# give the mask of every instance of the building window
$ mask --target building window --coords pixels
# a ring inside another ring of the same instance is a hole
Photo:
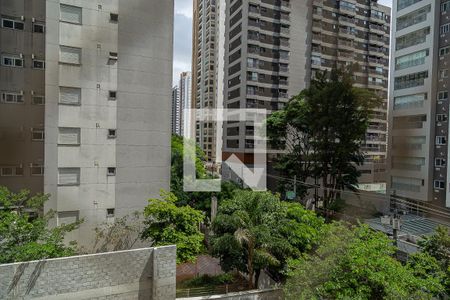
[[[450,23],[446,23],[448,24],[441,25],[440,28],[440,34],[445,34],[449,32],[450,30]]]
[[[33,68],[36,69],[45,69],[45,61],[43,60],[33,59]]]
[[[448,100],[448,91],[440,91],[438,94],[438,101],[443,101]]]
[[[424,84],[425,79],[428,78],[428,71],[424,71],[424,72],[415,73],[406,75],[404,76],[396,77],[394,81],[394,89],[397,90],[415,87],[419,86],[423,86]]]
[[[434,187],[435,189],[439,189],[441,190],[445,189],[445,181],[439,180],[434,180]]]
[[[113,22],[118,22],[119,15],[116,13],[110,13],[110,21]]]
[[[6,103],[10,103],[19,104],[24,103],[24,98],[22,93],[12,92],[2,92],[1,95],[1,102]]]
[[[108,132],[108,137],[109,139],[113,139],[117,137],[117,133],[116,129],[109,129]]]
[[[113,208],[108,208],[106,212],[106,217],[109,218],[113,218],[115,215],[115,209]]]
[[[69,145],[78,146],[80,145],[81,137],[81,130],[82,129],[78,128],[61,127],[60,129],[59,127],[58,143],[60,145]]]
[[[32,135],[32,140],[35,141],[44,141],[45,137],[44,129],[34,128],[31,129]]]
[[[32,104],[37,105],[44,105],[45,103],[45,98],[44,96],[34,95],[32,97]]]
[[[438,167],[445,167],[446,165],[446,159],[442,158],[435,158],[435,166]]]
[[[397,38],[396,41],[396,50],[400,50],[406,48],[424,43],[426,40],[428,34],[430,34],[430,27],[427,27],[404,35]]]
[[[60,87],[60,97],[59,104],[76,105],[80,105],[81,103],[81,88],[65,87]]]
[[[116,174],[116,168],[114,167],[108,167],[107,170],[107,176],[115,176]]]
[[[33,32],[36,33],[45,33],[45,25],[43,24],[38,23],[34,23],[33,26]]]
[[[18,30],[24,30],[24,24],[22,21],[14,20],[15,19],[2,18],[2,27],[4,28],[8,28]]]
[[[76,24],[82,24],[82,8],[80,7],[63,4],[60,4],[60,21]]]
[[[60,63],[70,64],[79,65],[81,64],[81,48],[64,46],[60,46]]]
[[[115,91],[109,91],[109,100],[113,100],[113,101],[117,99],[117,92]]]
[[[395,66],[396,70],[400,70],[420,65],[424,64],[425,62],[426,57],[429,56],[429,50],[427,49],[410,54],[406,55],[396,58],[396,62]]]
[[[437,114],[436,117],[436,121],[439,122],[446,122],[448,118],[447,115],[443,114]]]
[[[450,1],[446,1],[442,3],[441,4],[441,12],[443,13],[449,11],[450,11]]]
[[[436,145],[446,145],[446,137],[444,136],[436,136]]]
[[[448,55],[450,52],[450,47],[442,47],[444,48],[440,48],[439,51],[439,55],[442,56]]]
[[[416,24],[418,24],[427,20],[427,15],[431,10],[431,5],[428,5],[404,16],[398,18],[397,21],[397,31],[412,26]]]
[[[80,185],[80,168],[59,168],[58,171],[58,185],[61,186],[75,186]]]
[[[0,176],[5,177],[23,176],[24,175],[23,168],[20,166],[3,166],[5,167],[0,167]]]
[[[109,55],[109,61],[112,62],[116,62],[118,59],[118,53],[116,52],[110,52]]]
[[[32,164],[30,167],[30,172],[32,176],[43,176],[44,174],[44,166],[40,164]]]
[[[420,94],[408,95],[396,97],[394,99],[394,110],[408,109],[413,108],[418,108],[423,107],[424,102],[427,98],[427,94],[424,93]]]
[[[23,58],[20,56],[22,55],[2,55],[2,65],[6,66],[15,67],[23,67],[24,65]]]

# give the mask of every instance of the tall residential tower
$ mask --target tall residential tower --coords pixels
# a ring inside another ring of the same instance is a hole
[[[449,112],[448,97],[450,85],[449,69],[450,63],[450,0],[394,0],[393,7],[393,39],[391,65],[391,95],[389,125],[390,130],[389,143],[390,147],[389,164],[389,189],[391,194],[395,193],[399,197],[441,207],[450,207],[450,168],[447,167],[450,153],[448,148],[449,132],[448,116]]]
[[[5,186],[14,191],[22,189],[28,189],[34,192],[43,192],[44,178],[44,137],[45,83],[45,21],[46,17],[45,0],[23,1],[5,0],[0,2],[0,93],[0,186]]]
[[[0,183],[14,191],[24,188],[37,192],[49,193],[51,197],[44,209],[56,211],[55,224],[67,223],[84,218],[84,223],[70,238],[78,240],[81,245],[88,245],[95,236],[94,228],[100,224],[145,208],[148,198],[158,196],[160,188],[168,189],[170,178],[170,133],[173,26],[173,1],[143,0],[109,1],[74,0],[39,0],[27,1],[5,0],[0,2],[1,25],[0,34],[1,67],[0,72]]]

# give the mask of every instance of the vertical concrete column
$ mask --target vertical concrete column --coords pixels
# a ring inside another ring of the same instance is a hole
[[[165,300],[174,300],[176,297],[176,246],[168,246],[162,247],[154,248],[153,255],[153,292],[152,299]]]

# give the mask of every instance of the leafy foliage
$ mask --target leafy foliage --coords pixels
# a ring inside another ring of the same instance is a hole
[[[237,184],[233,182],[226,181],[221,183],[221,192],[217,193],[205,192],[185,192],[183,189],[183,137],[182,137],[173,134],[172,139],[171,174],[171,191],[176,197],[178,199],[176,204],[180,206],[189,205],[194,208],[205,212],[209,215],[211,207],[211,200],[212,196],[216,196],[219,203],[223,200],[231,197],[234,191],[240,187]],[[210,177],[205,167],[205,161],[206,157],[203,151],[196,145],[196,160],[195,165],[197,179],[204,179]]]
[[[207,274],[190,279],[183,282],[180,284],[184,287],[192,288],[196,287],[215,286],[223,285],[232,283],[235,279],[234,275],[230,273],[225,273],[213,276],[207,275]]]
[[[442,274],[436,270],[436,263],[428,256],[418,256],[415,262],[404,266],[393,257],[396,250],[391,241],[382,233],[372,231],[368,226],[348,227],[343,224],[335,223],[330,225],[326,233],[322,238],[320,244],[314,252],[299,259],[290,261],[290,272],[285,288],[286,299],[430,299],[435,295],[441,293],[443,288],[440,282]],[[427,271],[421,268],[428,264]]]
[[[441,270],[445,273],[444,283],[446,290],[446,294],[450,296],[450,229],[447,227],[439,226],[434,234],[428,237],[424,237],[424,239],[419,242],[423,252],[433,257],[437,261],[439,265]]]
[[[0,263],[6,263],[70,256],[76,254],[76,245],[73,241],[68,246],[64,244],[64,240],[65,234],[77,228],[80,222],[56,227],[49,227],[49,222],[54,216],[53,211],[43,215],[43,206],[50,196],[41,194],[32,196],[28,190],[23,190],[18,193],[10,192],[6,187],[0,187]]]
[[[150,199],[148,205],[144,210],[144,228],[141,237],[144,239],[151,239],[153,242],[153,246],[162,246],[175,244],[177,247],[177,263],[195,260],[196,256],[203,251],[203,244],[204,236],[199,229],[199,225],[204,219],[202,212],[194,209],[189,206],[175,206],[178,200],[174,194],[162,191],[161,194],[161,199]]]
[[[364,154],[361,149],[369,123],[373,108],[379,104],[379,98],[366,89],[357,88],[353,86],[353,81],[350,71],[334,70],[330,73],[318,73],[315,79],[311,81],[311,86],[289,101],[284,110],[276,112],[270,116],[267,122],[268,128],[268,136],[272,144],[277,147],[286,150],[286,154],[282,155],[276,167],[291,179],[295,174],[300,181],[305,181],[309,178],[322,179],[324,187],[331,189],[324,191],[324,204],[326,208],[340,195],[333,190],[353,189],[358,182],[359,172],[356,167],[364,162]]]
[[[268,269],[278,274],[285,268],[287,259],[291,257],[299,257],[303,251],[310,249],[317,238],[323,223],[322,219],[316,217],[314,213],[303,209],[299,204],[281,202],[279,196],[266,192],[257,192],[241,190],[234,193],[234,197],[221,203],[217,216],[212,225],[214,235],[212,239],[212,251],[213,255],[220,258],[220,262],[223,270],[228,271],[235,269],[247,273],[251,279],[248,283],[252,289],[257,282],[261,270]]]

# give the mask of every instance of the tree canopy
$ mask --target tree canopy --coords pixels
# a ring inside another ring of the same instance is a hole
[[[43,206],[50,196],[42,194],[32,195],[28,190],[23,190],[18,193],[13,193],[4,187],[0,187],[0,263],[8,263],[69,256],[76,254],[76,243],[71,241],[68,245],[64,243],[64,238],[67,233],[77,228],[80,222],[54,227],[48,226],[50,221],[54,216],[53,211],[43,215]]]
[[[292,178],[295,174],[300,181],[305,181],[309,178],[317,178],[322,180],[322,184],[325,188],[324,201],[325,208],[340,196],[334,190],[354,189],[360,175],[357,166],[364,163],[364,154],[361,147],[365,139],[366,132],[373,109],[380,103],[380,99],[367,89],[354,87],[351,72],[346,70],[334,70],[329,72],[318,73],[311,83],[310,87],[304,90],[288,102],[285,108],[272,114],[267,121],[269,139],[273,145],[286,151],[278,161],[277,167],[286,176]]]
[[[201,210],[209,214],[211,207],[211,200],[212,196],[216,196],[219,202],[225,199],[230,199],[234,191],[240,187],[236,183],[229,181],[223,181],[221,185],[221,192],[216,193],[210,192],[185,192],[183,189],[183,137],[173,135],[172,138],[171,174],[171,192],[176,196],[177,200],[176,204],[180,206],[189,205],[194,208]],[[196,175],[198,179],[210,178],[211,176],[207,171],[205,166],[206,156],[202,150],[196,145],[196,161],[195,163]]]
[[[195,260],[196,256],[204,250],[203,244],[204,236],[200,231],[199,227],[200,223],[204,220],[204,216],[201,211],[196,210],[188,205],[184,206],[177,206],[176,203],[178,200],[174,194],[162,191],[161,198],[150,199],[148,205],[144,210],[144,226],[141,237],[144,239],[149,239],[153,242],[153,246],[177,245],[177,263]]]
[[[213,255],[220,258],[220,263],[224,271],[237,269],[248,274],[250,279],[249,284],[251,288],[255,287],[261,271],[265,269],[280,274],[285,267],[287,259],[293,257],[298,257],[305,251],[311,248],[318,236],[323,223],[322,219],[317,217],[313,212],[305,210],[300,204],[281,202],[279,196],[268,192],[257,192],[241,190],[235,192],[232,198],[224,201],[220,204],[217,216],[212,225],[214,235],[211,242]]]
[[[443,274],[436,269],[436,261],[428,255],[417,256],[414,262],[403,265],[394,258],[396,248],[392,245],[392,241],[380,232],[375,232],[365,225],[353,227],[339,223],[330,224],[315,251],[299,259],[290,261],[290,272],[285,288],[286,299],[398,299],[430,299],[444,290],[441,282]],[[424,270],[423,266],[428,266],[429,270]]]

